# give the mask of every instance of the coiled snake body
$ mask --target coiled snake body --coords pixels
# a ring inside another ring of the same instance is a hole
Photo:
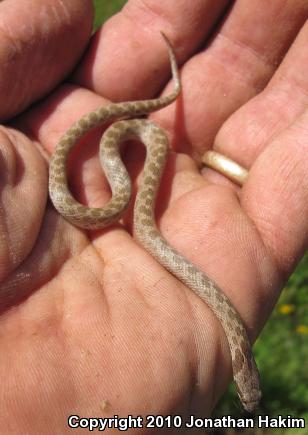
[[[81,228],[92,229],[102,228],[119,219],[127,207],[131,194],[131,184],[129,176],[120,158],[118,144],[122,141],[133,138],[137,138],[146,145],[147,152],[142,182],[137,194],[134,211],[134,232],[137,239],[164,267],[205,301],[219,320],[227,337],[232,359],[233,375],[241,402],[246,410],[253,411],[260,401],[259,376],[245,328],[239,315],[221,289],[208,277],[169,245],[161,235],[156,227],[154,215],[155,200],[168,150],[168,140],[163,130],[153,123],[143,119],[123,120],[116,122],[105,131],[100,144],[100,161],[112,190],[112,199],[103,208],[91,208],[83,205],[74,199],[68,188],[66,173],[67,157],[71,149],[85,133],[105,122],[119,118],[130,118],[150,113],[171,104],[180,93],[181,87],[175,55],[168,39],[163,35],[168,48],[174,83],[174,89],[171,94],[157,99],[113,104],[98,109],[84,116],[72,125],[60,140],[50,161],[49,191],[51,199],[55,207],[68,221]]]

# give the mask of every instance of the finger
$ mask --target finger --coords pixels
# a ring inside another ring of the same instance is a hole
[[[49,97],[19,118],[16,124],[26,134],[37,139],[42,145],[47,150],[48,154],[52,154],[61,136],[70,128],[73,123],[87,113],[93,112],[92,111],[109,103],[101,97],[89,90],[66,84],[62,86]],[[83,139],[79,141],[71,152],[70,152],[67,171],[70,187],[73,193],[79,201],[92,207],[99,207],[106,203],[110,197],[110,188],[100,165],[98,149],[101,136],[106,126],[105,125],[85,135]]]
[[[39,232],[43,217],[47,198],[47,167],[38,151],[24,135],[12,129],[1,128],[0,133],[1,190],[0,221],[1,238],[0,243],[0,282],[25,259],[33,247]]]
[[[243,189],[242,205],[255,224],[269,253],[271,254],[277,269],[282,275],[286,279],[295,266],[299,259],[304,253],[308,245],[308,183],[307,179],[308,163],[307,129],[308,121],[308,111],[306,110],[291,126],[276,137],[266,148],[257,159],[251,170],[248,180]]]
[[[230,1],[226,0],[195,0],[193,8],[188,0],[173,0],[166,2],[158,2],[154,0],[129,0],[120,13],[111,18],[93,38],[89,51],[76,75],[76,79],[78,83],[91,89],[103,96],[113,101],[120,101],[151,97],[157,93],[170,75],[170,67],[166,49],[160,34],[163,29],[175,46],[179,63],[181,63],[194,52],[207,37]]]
[[[93,14],[92,2],[88,0],[70,0],[63,3],[61,0],[16,0],[0,2],[0,63],[1,67],[0,82],[0,119],[5,120],[20,112],[33,102],[47,93],[70,71],[83,51],[91,33]]]
[[[307,56],[308,26],[306,22],[286,55],[284,60],[263,92],[240,109],[224,124],[215,141],[215,149],[227,155],[247,167],[251,167],[249,179],[242,191],[242,205],[255,224],[269,253],[272,257],[277,270],[286,278],[307,248],[308,189],[306,175],[308,169],[307,150],[305,139],[307,132],[307,99],[308,79],[304,68],[308,60]]]
[[[190,145],[195,151],[195,157],[199,157],[205,150],[211,148],[215,137],[223,122],[236,110],[262,90],[271,78],[286,51],[308,16],[308,3],[303,1],[287,2],[282,3],[278,0],[268,2],[256,0],[249,2],[241,0],[235,2],[221,27],[207,48],[194,56],[183,67],[181,73],[183,88],[184,114],[181,120],[182,130],[177,133],[176,142],[179,149],[183,149],[183,145]],[[155,117],[162,125],[169,127],[175,116],[175,110],[174,106],[158,113]],[[234,137],[235,142],[238,134],[238,129]]]
[[[245,167],[249,168],[257,157],[268,144],[271,139],[279,134],[307,109],[308,97],[308,78],[306,70],[308,59],[307,47],[308,41],[308,23],[306,22],[285,57],[282,63],[264,90],[231,116],[225,123],[215,139],[214,148],[235,160]]]

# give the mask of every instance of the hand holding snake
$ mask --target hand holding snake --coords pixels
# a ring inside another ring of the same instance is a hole
[[[109,97],[113,101],[129,101],[157,96],[169,75],[169,61],[156,28],[132,41],[126,34],[133,34],[118,21],[125,15],[120,13],[95,41],[76,76],[81,84],[93,91],[66,84],[20,118],[15,130],[6,129],[1,141],[3,163],[7,164],[2,173],[3,242],[8,243],[7,262],[2,262],[3,279],[1,288],[2,324],[2,379],[7,405],[1,418],[14,423],[15,432],[34,429],[33,413],[45,416],[53,409],[53,421],[48,423],[46,434],[63,430],[63,414],[75,409],[84,414],[139,412],[185,412],[203,415],[211,409],[227,383],[230,373],[230,354],[223,330],[204,302],[166,270],[131,237],[129,211],[123,226],[116,225],[102,231],[85,233],[68,224],[49,207],[45,210],[47,178],[44,162],[36,148],[18,129],[40,142],[51,155],[60,138],[75,120],[99,107],[107,104],[95,92]],[[158,228],[168,243],[218,282],[241,315],[252,340],[270,311],[282,278],[289,274],[305,243],[305,159],[300,151],[304,133],[304,99],[292,89],[287,112],[285,103],[277,110],[278,99],[266,99],[266,92],[244,107],[256,88],[248,85],[256,78],[259,91],[273,72],[260,70],[260,58],[231,43],[227,37],[218,37],[211,46],[197,54],[203,43],[193,38],[182,22],[185,38],[167,28],[166,32],[173,41],[181,72],[185,113],[181,113],[181,102],[155,113],[153,117],[164,128],[178,151],[187,151],[187,143],[195,148],[196,153],[212,148],[214,136],[229,114],[235,112],[218,135],[213,147],[249,169],[249,177],[241,190],[212,170],[204,170],[203,178],[190,158],[183,154],[170,153],[159,195],[156,213]],[[42,87],[49,93],[51,79],[56,80],[60,62],[53,64],[53,74],[42,74],[50,64],[51,49],[57,45],[54,56],[63,52],[67,40],[60,31],[58,41],[45,48],[46,39],[36,38],[42,46],[35,51],[35,62],[25,62],[18,68],[18,57],[12,56],[16,70],[1,76],[5,81],[2,109],[7,119],[30,98],[35,99]],[[109,201],[108,188],[93,148],[100,139],[94,135],[86,138],[69,161],[68,176],[75,198],[91,207],[101,207]],[[286,77],[286,71],[300,78],[302,54],[306,45],[300,37],[285,59],[284,72],[273,81],[270,90],[274,92],[278,77]],[[130,145],[124,151],[124,160],[134,180],[144,161],[141,147]],[[286,39],[274,35],[268,21],[260,18],[259,24],[267,36],[262,55],[275,41],[274,48],[288,46]],[[78,20],[74,34],[68,26],[67,37],[73,40],[61,60],[69,59],[82,32]],[[238,27],[243,33],[247,24],[247,37],[255,37],[247,17]],[[109,401],[110,408],[102,412],[99,405]],[[176,17],[188,17],[177,8]],[[0,3],[3,8],[12,4],[14,0]],[[19,25],[15,31],[25,31],[27,26]],[[240,66],[253,66],[252,70],[240,70]],[[26,81],[28,93],[21,92]],[[38,59],[47,61],[38,68]],[[2,61],[2,70],[11,65]],[[179,138],[173,135],[180,125]],[[303,16],[303,10],[299,7],[298,18]],[[29,36],[29,47],[33,39],[32,32]],[[235,109],[243,105],[238,116]],[[298,9],[292,3],[292,14]],[[258,14],[252,11],[254,23]],[[51,21],[54,14],[45,14]],[[164,94],[172,93],[171,86]],[[25,1],[25,12],[30,3]],[[134,181],[133,192],[138,191]],[[70,7],[76,8],[77,0]]]
[[[181,86],[174,52],[166,36],[162,34],[168,47],[174,83],[174,92],[164,97],[150,100],[120,103],[100,108],[82,117],[62,137],[50,162],[49,191],[52,202],[61,215],[73,224],[85,229],[101,229],[120,218],[129,205],[131,194],[131,184],[129,176],[121,160],[119,148],[122,141],[138,138],[146,145],[147,154],[142,182],[136,198],[134,214],[134,231],[137,238],[146,249],[168,270],[190,288],[207,303],[221,323],[228,340],[232,358],[233,374],[239,395],[245,409],[251,412],[257,407],[261,396],[259,381],[259,376],[245,328],[239,315],[217,284],[169,245],[159,232],[156,226],[154,212],[157,193],[164,168],[168,150],[168,140],[163,130],[156,125],[144,120],[131,120],[117,122],[108,129],[102,138],[100,148],[100,159],[111,187],[112,197],[104,207],[92,208],[83,205],[74,199],[68,187],[67,173],[67,164],[70,151],[84,135],[94,128],[117,118],[134,118],[162,108],[174,102],[180,93]]]

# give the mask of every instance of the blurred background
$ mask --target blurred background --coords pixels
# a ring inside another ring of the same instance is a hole
[[[289,415],[298,418],[303,416],[306,420],[306,429],[277,429],[267,430],[263,429],[239,430],[223,430],[212,433],[227,435],[239,434],[282,435],[308,435],[308,429],[308,298],[308,254],[306,254],[284,289],[272,315],[254,346],[254,353],[261,375],[263,398],[258,414],[267,414],[273,417],[280,415]],[[243,417],[243,412],[233,385],[231,385],[216,408],[213,417],[218,417],[224,415],[230,415],[234,417]],[[96,11],[94,26],[95,30],[109,17],[119,11],[127,0],[94,0]]]

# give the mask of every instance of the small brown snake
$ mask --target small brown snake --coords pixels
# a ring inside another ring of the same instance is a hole
[[[159,232],[155,223],[154,210],[156,196],[168,151],[168,139],[163,130],[153,123],[143,119],[132,119],[115,122],[105,131],[100,144],[100,161],[112,189],[112,198],[103,208],[91,208],[83,205],[74,199],[68,188],[66,172],[67,157],[71,149],[86,132],[106,122],[118,118],[132,118],[158,110],[174,102],[181,91],[181,85],[174,51],[168,39],[163,35],[168,48],[174,84],[174,90],[170,95],[150,100],[111,104],[87,114],[73,124],[60,140],[50,161],[49,191],[51,199],[58,212],[74,225],[87,229],[95,229],[102,228],[119,219],[127,207],[131,196],[131,180],[120,158],[118,146],[121,141],[133,138],[139,139],[146,147],[147,153],[145,162],[142,182],[137,195],[134,210],[134,235],[146,250],[150,252],[165,268],[197,294],[209,306],[221,323],[228,340],[232,361],[233,375],[240,399],[245,409],[251,412],[257,407],[260,397],[259,376],[245,328],[239,315],[221,289],[208,277],[169,245]]]

